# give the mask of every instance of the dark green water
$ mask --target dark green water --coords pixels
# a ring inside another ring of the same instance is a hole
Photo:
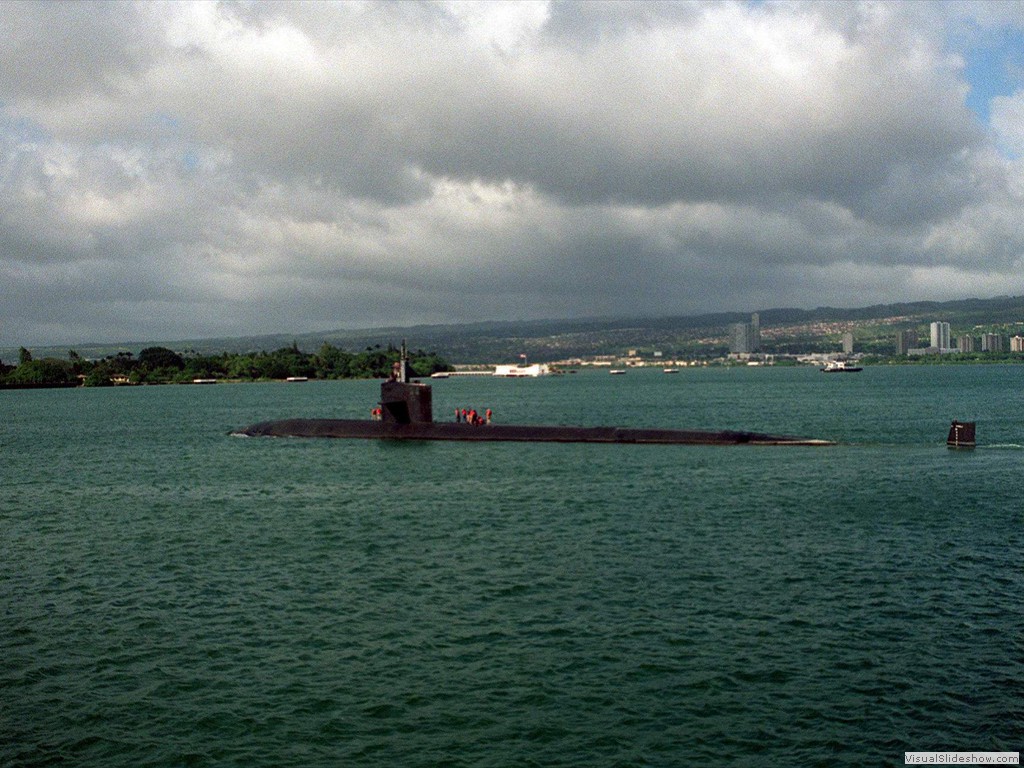
[[[855,376],[824,376],[811,369],[751,369],[591,374],[536,380],[445,380],[434,385],[435,415],[442,420],[457,406],[492,407],[499,421],[754,430],[836,439],[844,444],[828,448],[785,448],[522,444],[405,444],[231,438],[228,430],[257,421],[291,416],[364,417],[377,398],[378,382],[0,392],[0,766],[122,766],[667,766],[671,765],[828,766],[902,765],[904,750],[1020,750],[1024,743],[1024,401],[1024,367],[872,367]],[[944,448],[948,421],[977,420],[980,448],[966,453]]]

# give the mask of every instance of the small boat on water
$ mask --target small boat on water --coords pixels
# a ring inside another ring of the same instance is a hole
[[[613,369],[609,371],[610,375],[625,375],[626,371],[623,369]]]
[[[286,382],[292,383],[307,382],[309,379],[305,376],[290,376],[285,379]]]
[[[678,373],[679,368],[664,368],[662,373],[669,374],[673,374]]]
[[[824,367],[819,370],[825,373],[854,373],[862,371],[862,367],[850,365],[845,361],[840,361],[831,361]]]

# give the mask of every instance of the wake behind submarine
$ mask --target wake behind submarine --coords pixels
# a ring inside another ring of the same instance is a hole
[[[381,384],[380,420],[330,419],[290,419],[262,422],[234,431],[234,435],[258,437],[286,437],[493,442],[627,443],[638,444],[715,445],[770,445],[815,446],[834,445],[832,441],[744,431],[706,431],[648,428],[558,426],[530,425],[475,425],[467,423],[434,423],[432,415],[432,387],[412,380],[406,347],[403,342],[400,361],[395,363],[391,377]]]

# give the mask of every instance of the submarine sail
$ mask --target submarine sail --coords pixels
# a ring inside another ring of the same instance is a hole
[[[947,446],[951,448],[972,448],[976,446],[975,437],[976,422],[961,422],[954,419],[951,423],[949,433],[947,439]]]

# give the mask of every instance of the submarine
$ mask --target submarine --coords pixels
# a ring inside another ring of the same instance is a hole
[[[412,380],[406,347],[403,342],[400,360],[395,363],[390,378],[381,383],[380,420],[296,418],[257,423],[230,433],[238,436],[484,442],[624,443],[639,444],[712,445],[767,445],[816,446],[835,445],[832,441],[745,431],[708,431],[650,428],[474,424],[459,422],[436,423],[432,415],[432,387]]]

